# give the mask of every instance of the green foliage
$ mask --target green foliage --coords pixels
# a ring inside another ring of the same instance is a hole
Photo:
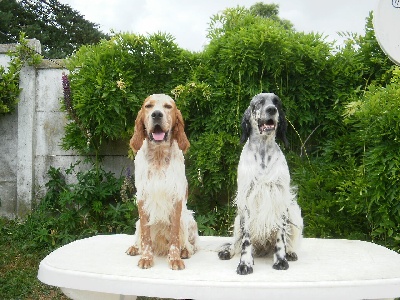
[[[133,233],[138,213],[132,189],[131,177],[127,176],[125,180],[116,178],[111,172],[107,172],[100,168],[94,167],[86,171],[75,171],[78,163],[66,170],[64,175],[60,169],[50,168],[48,172],[49,180],[46,185],[47,191],[45,196],[40,202],[37,207],[24,223],[28,244],[32,247],[54,248],[80,238],[91,236],[100,233]],[[75,183],[66,183],[65,174],[73,175],[77,178]]]
[[[372,86],[358,102],[349,103],[346,121],[355,129],[349,133],[353,141],[354,156],[361,156],[357,166],[362,170],[352,181],[359,184],[354,184],[352,188],[359,191],[358,195],[354,192],[348,196],[354,206],[353,211],[366,215],[371,228],[371,236],[374,241],[388,246],[393,249],[400,250],[400,192],[399,188],[400,180],[400,128],[399,124],[400,118],[400,69],[395,67],[391,83],[384,88]],[[358,149],[364,149],[360,155]]]
[[[320,127],[308,141],[309,147],[315,147],[327,138],[326,131],[330,130],[329,119],[336,120],[335,115],[327,119],[326,114],[334,114],[334,102],[338,97],[337,92],[341,88],[331,84],[335,75],[333,69],[335,61],[332,51],[332,45],[325,42],[319,34],[306,34],[297,32],[293,29],[288,29],[277,20],[255,16],[244,8],[226,10],[223,14],[214,16],[210,24],[209,35],[212,39],[206,49],[204,54],[208,67],[208,72],[204,72],[201,68],[195,78],[209,84],[213,95],[211,105],[213,109],[210,121],[215,127],[210,129],[215,131],[217,127],[235,135],[239,135],[239,125],[242,114],[247,107],[252,96],[263,91],[273,92],[280,96],[284,104],[288,116],[304,141],[316,127]],[[301,144],[295,131],[289,131],[289,138],[292,150],[299,151]],[[344,84],[351,85],[351,82],[344,80]]]
[[[0,66],[0,115],[9,113],[14,111],[16,107],[18,102],[18,98],[21,91],[19,86],[20,72],[22,68],[25,64],[32,66],[32,65],[36,65],[41,61],[41,57],[36,53],[29,47],[28,42],[25,38],[24,34],[20,34],[19,43],[14,50],[9,52],[10,60],[6,71],[4,67]]]
[[[209,207],[199,201],[204,208],[212,209],[216,205],[229,202],[236,189],[236,168],[241,148],[237,140],[241,133],[240,120],[252,97],[262,91],[274,92],[280,96],[283,101],[288,118],[296,131],[290,128],[288,135],[292,151],[303,152],[304,147],[316,152],[327,138],[337,134],[337,122],[341,112],[336,107],[335,100],[354,88],[348,78],[342,75],[343,79],[338,86],[332,84],[333,79],[339,72],[333,71],[334,66],[342,67],[346,65],[335,59],[331,45],[325,42],[320,35],[299,33],[293,29],[285,27],[277,18],[264,17],[252,10],[239,7],[234,9],[227,9],[223,13],[212,17],[209,30],[210,43],[201,55],[201,63],[193,70],[189,84],[178,86],[175,95],[186,120],[187,130],[192,146],[189,152],[188,163],[189,184],[192,197],[208,199]],[[202,177],[202,184],[197,178]],[[307,141],[307,145],[303,145],[303,141]]]
[[[234,220],[236,213],[235,209],[229,205],[223,205],[225,206],[220,206],[213,209],[204,214],[195,215],[196,222],[197,222],[200,235],[209,236],[231,236],[233,231],[233,226]]]
[[[357,59],[362,62],[363,68],[363,73],[362,79],[368,84],[372,83],[375,84],[384,85],[390,81],[391,75],[391,71],[394,66],[394,64],[383,51],[379,45],[376,39],[375,34],[373,27],[373,16],[371,11],[366,20],[365,31],[365,35],[356,37],[355,39],[357,47],[355,55]]]
[[[342,238],[370,240],[400,252],[400,144],[400,72],[380,49],[374,34],[371,14],[367,19],[365,36],[349,35],[345,45],[335,49],[320,34],[297,33],[290,23],[277,17],[278,5],[257,3],[248,9],[242,7],[232,8],[212,17],[208,34],[211,43],[200,53],[191,53],[179,48],[170,35],[160,33],[148,36],[117,34],[109,41],[104,40],[96,45],[82,47],[67,61],[71,88],[65,107],[70,117],[63,143],[64,148],[77,150],[81,153],[98,152],[104,143],[120,138],[129,139],[138,108],[149,94],[162,92],[172,95],[183,115],[191,147],[186,157],[187,176],[189,183],[189,207],[194,210],[201,235],[231,235],[235,209],[231,202],[236,189],[236,169],[242,147],[239,142],[241,116],[253,95],[262,91],[274,92],[282,98],[290,125],[288,134],[291,147],[285,151],[294,184],[298,185],[298,197],[305,223],[305,237]],[[0,223],[0,245],[6,245],[10,239],[25,241],[19,244],[24,254],[40,248],[51,249],[75,239],[99,233],[133,233],[137,216],[132,179],[129,174],[123,179],[118,179],[98,167],[77,173],[73,165],[69,170],[50,169],[46,196],[23,224],[5,225]],[[12,272],[0,272],[0,292],[17,297],[13,290],[22,276]],[[76,183],[66,183],[64,173],[75,174]],[[5,262],[0,256],[0,270],[12,269]],[[24,285],[22,295],[31,295]],[[13,87],[14,95],[19,88]]]
[[[168,94],[180,83],[184,81],[191,68],[192,54],[177,47],[171,35],[158,33],[146,37],[141,35],[125,34],[117,34],[108,41],[104,40],[97,45],[81,47],[67,62],[71,89],[71,96],[72,106],[76,113],[76,118],[71,118],[74,122],[70,122],[65,129],[66,133],[62,144],[65,149],[74,149],[83,154],[93,151],[98,151],[105,142],[122,138],[127,139],[132,131],[136,115],[145,98],[149,95],[155,93],[164,93]],[[77,124],[76,119],[84,126],[84,130]]]
[[[56,0],[38,1],[20,0],[22,1],[10,0],[5,1],[0,1],[0,31],[5,33],[9,36],[0,35],[0,43],[12,43],[18,36],[21,31],[25,32],[29,38],[35,38],[41,41],[42,49],[42,54],[49,58],[64,58],[70,55],[82,45],[96,43],[107,36],[98,30],[98,25],[88,21],[75,10],[68,5],[63,4]]]
[[[172,92],[179,105],[179,107],[185,122],[185,133],[193,139],[199,138],[204,131],[207,124],[207,118],[201,117],[199,116],[207,116],[212,109],[210,98],[211,96],[210,85],[201,82],[192,81],[184,85],[178,85]],[[192,116],[197,115],[197,118]]]
[[[340,195],[347,192],[349,188],[355,188],[346,180],[354,179],[357,174],[354,164],[342,166],[332,162],[329,164],[323,158],[315,159],[311,162],[292,157],[292,169],[291,167],[292,178],[298,189],[298,202],[302,210],[302,214],[304,219],[304,237],[331,238],[345,238],[366,240],[370,240],[369,234],[370,230],[366,218],[362,215],[354,212],[353,203],[346,201],[342,201]]]
[[[121,34],[93,46],[84,46],[68,60],[71,84],[71,106],[66,105],[72,121],[67,125],[63,146],[67,149],[75,149],[82,153],[98,152],[104,142],[122,138],[128,140],[133,128],[133,122],[140,105],[149,94],[161,92],[173,95],[185,119],[187,135],[192,145],[186,157],[187,176],[189,183],[189,206],[195,210],[200,232],[204,234],[228,234],[233,221],[234,209],[231,204],[236,188],[236,169],[242,147],[239,143],[241,117],[253,95],[263,91],[274,92],[282,99],[290,126],[288,134],[291,149],[285,149],[294,183],[298,185],[298,195],[306,226],[305,235],[311,237],[353,238],[377,241],[398,250],[398,196],[396,191],[398,172],[398,136],[397,96],[398,76],[388,76],[398,71],[379,48],[372,29],[371,16],[367,19],[366,36],[350,35],[344,47],[334,49],[321,35],[298,32],[277,16],[277,7],[258,4],[248,9],[241,7],[231,8],[211,18],[208,34],[210,42],[201,53],[190,53],[177,47],[170,35],[160,33],[148,36]]]
[[[293,24],[288,20],[281,19],[278,17],[279,9],[279,5],[277,4],[266,4],[262,2],[258,2],[256,3],[250,7],[250,11],[253,15],[262,17],[266,18],[270,18],[281,23],[284,27],[288,29],[292,29],[293,28]]]
[[[17,221],[0,218],[0,299],[8,300],[15,299],[30,299],[34,300],[47,299],[68,299],[62,293],[60,289],[43,284],[37,278],[38,266],[40,262],[48,253],[48,249],[33,249],[27,246],[24,226]]]
[[[241,149],[238,138],[232,136],[226,133],[210,133],[204,134],[196,141],[192,143],[190,152],[189,152],[187,177],[191,187],[190,200],[194,202],[195,211],[201,214],[206,214],[214,208],[223,204],[233,198],[236,188],[236,171]]]
[[[318,158],[313,158],[311,163],[298,161],[292,170],[294,180],[299,186],[299,201],[304,215],[305,225],[305,232],[306,236],[329,237],[341,237],[371,240],[398,251],[400,247],[400,233],[398,229],[400,224],[400,196],[398,187],[400,175],[399,146],[399,108],[400,91],[399,68],[394,68],[392,82],[384,87],[371,85],[363,96],[353,98],[344,109],[344,115],[340,124],[342,136],[326,143],[322,155]]]

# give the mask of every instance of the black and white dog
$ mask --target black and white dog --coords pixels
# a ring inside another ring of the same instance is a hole
[[[235,220],[234,229],[233,243],[223,245],[218,254],[219,258],[223,260],[231,259],[237,253],[241,253],[240,261],[237,270],[238,274],[245,275],[253,272],[253,255],[263,256],[273,252],[274,258],[273,268],[279,270],[286,270],[289,266],[288,261],[298,260],[295,251],[302,237],[303,221],[300,208],[297,203],[295,190],[291,187],[289,169],[284,155],[276,142],[275,137],[280,139],[287,145],[286,133],[287,125],[280,98],[272,93],[262,93],[253,97],[243,116],[241,124],[242,128],[241,142],[245,144],[240,157],[237,179],[238,187],[235,202],[237,206],[237,215]]]

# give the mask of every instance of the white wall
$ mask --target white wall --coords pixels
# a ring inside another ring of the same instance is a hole
[[[50,166],[67,168],[78,160],[84,160],[71,151],[65,151],[60,147],[61,139],[64,135],[64,126],[67,121],[65,113],[60,110],[60,101],[63,95],[61,77],[63,72],[68,72],[61,67],[63,61],[55,61],[44,60],[38,68],[25,66],[21,72],[20,81],[21,92],[17,111],[8,115],[0,115],[0,122],[0,215],[8,217],[23,217],[30,211],[33,201],[38,200],[45,194],[44,186],[48,179],[46,174]],[[125,170],[128,166],[133,169],[133,161],[127,158],[128,141],[117,141],[106,146],[103,150],[105,157],[103,163],[105,170],[114,172],[117,176],[125,174]],[[9,59],[4,53],[10,49],[10,45],[0,45],[0,64],[6,66]],[[35,48],[40,49],[39,41],[35,41]],[[67,180],[73,181],[74,177]]]

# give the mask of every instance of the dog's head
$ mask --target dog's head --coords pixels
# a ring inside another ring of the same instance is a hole
[[[283,142],[286,148],[289,145],[286,137],[287,123],[282,107],[282,103],[279,97],[272,93],[260,93],[253,97],[248,108],[246,110],[242,118],[241,126],[242,130],[241,142],[245,143],[250,136],[253,135],[266,139],[271,138],[275,138],[275,136]]]
[[[145,139],[156,145],[161,145],[170,143],[175,139],[177,142],[180,149],[184,152],[186,152],[190,145],[188,140],[184,131],[184,122],[181,113],[177,108],[174,100],[170,97],[164,94],[154,94],[146,98],[137,116],[135,123],[134,133],[130,141],[130,145],[134,152],[137,152],[141,147]]]

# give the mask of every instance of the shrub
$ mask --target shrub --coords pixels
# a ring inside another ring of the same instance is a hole
[[[305,232],[306,236],[353,238],[373,241],[398,251],[400,247],[400,233],[398,229],[400,224],[399,183],[400,174],[399,147],[399,116],[400,83],[399,78],[400,72],[398,68],[393,73],[392,82],[385,87],[370,86],[368,91],[348,104],[345,110],[344,120],[341,124],[343,136],[327,143],[320,158],[315,158],[310,162],[297,161],[293,169],[293,178],[299,186],[299,202],[303,211],[305,223]]]
[[[399,123],[400,119],[400,70],[397,66],[393,73],[392,82],[384,88],[372,86],[358,102],[349,103],[346,121],[355,129],[350,134],[355,142],[353,146],[355,156],[361,156],[358,167],[362,171],[351,181],[356,183],[353,187],[358,193],[348,193],[348,199],[353,203],[353,211],[366,215],[371,228],[371,236],[373,240],[396,250],[400,250],[400,192],[398,188],[400,183],[400,127]],[[363,149],[362,154],[359,149]]]
[[[143,101],[149,94],[162,93],[170,94],[174,87],[186,81],[186,77],[189,73],[195,56],[189,52],[181,49],[174,43],[173,37],[167,34],[158,33],[146,37],[141,35],[127,34],[117,34],[109,40],[103,40],[98,45],[84,46],[67,60],[67,66],[70,72],[69,77],[71,91],[70,96],[70,104],[65,105],[67,110],[70,106],[76,115],[70,116],[71,122],[65,127],[66,133],[62,144],[65,149],[74,149],[84,154],[99,150],[105,142],[123,138],[128,139],[133,127],[135,117]]]
[[[233,228],[234,220],[236,213],[235,208],[230,205],[220,205],[222,206],[216,207],[204,214],[195,215],[195,218],[198,225],[199,234],[209,236],[231,236],[233,232]]]
[[[25,38],[23,32],[19,39],[19,45],[17,45],[15,50],[8,53],[11,59],[8,65],[7,72],[4,67],[0,66],[0,115],[3,114],[9,113],[14,111],[17,105],[18,101],[18,97],[21,90],[19,86],[20,72],[23,66],[26,64],[31,66],[36,65],[41,61],[41,56],[29,47],[28,42]]]
[[[78,163],[64,171],[51,167],[48,172],[49,180],[46,184],[47,192],[45,196],[23,224],[32,247],[40,247],[53,248],[80,238],[91,236],[100,233],[106,234],[115,233],[133,233],[138,214],[133,194],[132,181],[130,174],[124,178],[117,178],[110,172],[106,172],[100,167],[94,167],[86,171],[74,172]],[[77,183],[66,183],[64,174],[76,174]]]
[[[304,146],[316,152],[327,139],[329,131],[331,136],[337,133],[338,110],[334,109],[338,88],[332,84],[333,64],[343,66],[333,58],[331,45],[325,42],[320,35],[299,33],[283,24],[278,20],[256,16],[246,9],[239,7],[235,9],[228,9],[211,19],[209,34],[210,42],[201,55],[202,62],[192,73],[190,83],[178,86],[175,90],[176,98],[184,114],[190,140],[192,144],[187,160],[188,164],[189,187],[197,205],[203,211],[231,201],[236,189],[236,170],[242,145],[238,144],[241,132],[240,123],[243,114],[253,96],[262,91],[275,92],[282,99],[287,116],[293,126],[288,129],[291,150],[302,154]],[[351,82],[343,80],[347,85],[351,87]],[[202,202],[207,199],[207,205]],[[325,118],[328,113],[330,118]],[[302,144],[307,140],[307,145]]]
[[[213,96],[212,109],[208,122],[214,126],[209,129],[214,131],[219,130],[229,132],[234,135],[240,135],[240,120],[252,97],[256,94],[264,91],[273,92],[282,99],[287,116],[292,122],[302,137],[307,137],[315,127],[321,124],[327,111],[331,110],[336,95],[332,83],[332,45],[324,41],[321,35],[315,34],[305,34],[286,27],[276,20],[252,15],[248,10],[242,8],[226,10],[222,15],[215,15],[208,34],[212,39],[204,52],[208,68],[208,73],[200,71],[196,78],[210,84]],[[310,144],[317,144],[324,140],[323,128],[320,128],[309,141]],[[299,149],[298,136],[291,130],[289,136],[292,149]]]
[[[195,211],[201,214],[207,214],[216,207],[221,207],[229,202],[234,197],[236,188],[236,172],[241,149],[238,138],[232,136],[226,133],[212,133],[204,134],[196,141],[191,145],[191,149],[189,153],[187,177],[191,188],[189,203],[195,207]]]
[[[357,170],[353,168],[354,164],[341,165],[341,163],[327,162],[324,158],[314,159],[312,161],[302,160],[298,158],[292,158],[291,174],[293,182],[298,188],[298,202],[301,208],[304,221],[304,237],[331,238],[343,238],[367,240],[371,239],[369,236],[370,230],[369,225],[364,215],[354,212],[353,207],[353,203],[348,201],[342,201],[339,195],[348,190],[349,180],[356,178]]]

